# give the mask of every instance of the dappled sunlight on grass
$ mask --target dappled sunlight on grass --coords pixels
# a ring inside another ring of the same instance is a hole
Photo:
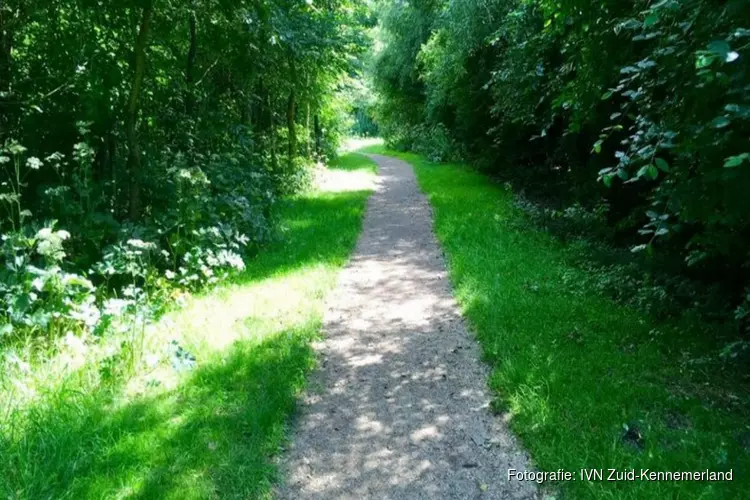
[[[296,394],[314,360],[308,342],[317,333],[318,323],[308,322],[295,330],[277,331],[277,335],[263,341],[245,341],[236,343],[222,354],[209,357],[173,391],[156,391],[122,404],[105,404],[110,399],[104,392],[70,397],[65,404],[33,415],[33,424],[18,443],[0,443],[5,462],[5,481],[26,486],[15,493],[22,498],[93,498],[131,496],[143,498],[206,498],[218,491],[237,497],[254,497],[266,490],[273,476],[268,457],[277,451],[283,436],[286,416],[293,408]]]
[[[280,210],[282,237],[247,264],[247,270],[215,290],[187,298],[184,307],[169,313],[146,330],[142,363],[125,385],[119,381],[92,387],[90,381],[99,366],[72,374],[25,410],[1,416],[14,425],[0,430],[0,498],[266,498],[276,474],[271,458],[282,446],[289,417],[315,359],[310,344],[319,334],[326,293],[335,285],[337,272],[345,264],[358,236],[369,190],[342,192],[311,191],[285,200]],[[182,359],[195,359],[195,368],[175,365],[175,359],[165,354],[173,344],[180,347]],[[372,175],[370,160],[358,160],[367,175]]]

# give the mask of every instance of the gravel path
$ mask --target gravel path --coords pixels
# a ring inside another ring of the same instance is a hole
[[[377,190],[370,200],[362,234],[352,259],[342,274],[325,319],[326,339],[319,344],[321,367],[313,377],[294,430],[291,447],[280,460],[286,482],[276,492],[281,499],[349,499],[384,498],[412,500],[425,498],[530,499],[539,496],[534,483],[507,482],[507,469],[529,470],[528,460],[503,423],[488,413],[487,369],[479,360],[479,348],[470,336],[454,300],[441,252],[432,231],[431,207],[418,189],[411,167],[400,159],[371,155],[381,168]]]

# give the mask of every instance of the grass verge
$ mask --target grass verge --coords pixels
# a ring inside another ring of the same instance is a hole
[[[414,165],[420,186],[434,208],[436,233],[446,254],[457,299],[475,331],[492,371],[489,383],[496,396],[495,409],[503,414],[543,472],[561,468],[575,473],[576,481],[556,484],[561,498],[632,499],[681,498],[746,498],[750,488],[750,439],[748,391],[735,370],[721,363],[717,355],[721,347],[706,326],[689,317],[664,323],[615,303],[582,286],[582,270],[573,265],[570,251],[560,242],[529,224],[513,204],[512,194],[462,165],[435,165],[414,154],[398,153],[374,146],[367,151],[400,157]],[[618,470],[685,471],[733,471],[732,482],[682,481],[606,481],[609,468]],[[583,481],[579,474],[580,469],[603,469],[604,481]]]
[[[146,332],[146,352],[151,353],[133,378],[113,384],[91,383],[107,365],[85,366],[75,371],[58,384],[48,384],[31,405],[0,417],[0,497],[29,499],[134,498],[267,498],[277,475],[271,458],[283,447],[287,422],[295,406],[295,399],[315,361],[309,342],[319,335],[325,294],[334,286],[337,272],[345,263],[357,240],[369,191],[363,190],[346,191],[346,182],[335,182],[338,191],[315,191],[285,200],[280,214],[284,237],[248,264],[247,270],[230,284],[203,295],[189,298],[185,307],[166,316]],[[331,175],[347,171],[373,172],[373,162],[355,154],[344,156],[330,168]],[[185,362],[196,358],[195,368],[187,370]]]

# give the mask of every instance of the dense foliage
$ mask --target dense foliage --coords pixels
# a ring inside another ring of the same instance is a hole
[[[144,320],[158,304],[169,302],[177,290],[193,290],[244,267],[244,258],[273,237],[273,205],[279,196],[304,186],[307,177],[305,165],[333,152],[344,127],[340,116],[347,111],[336,98],[341,81],[355,70],[356,57],[368,44],[363,30],[370,14],[359,0],[142,0],[131,2],[9,0],[0,4],[0,197],[2,244],[0,252],[0,345],[88,332],[102,334],[125,312]]]
[[[703,301],[712,312],[735,318],[739,328],[747,324],[750,275],[750,199],[746,194],[750,186],[750,65],[750,10],[743,0],[636,1],[524,0],[417,0],[380,3],[380,23],[384,46],[375,63],[376,84],[381,97],[378,112],[380,126],[391,145],[420,151],[435,159],[467,157],[494,174],[516,183],[535,204],[543,200],[550,219],[600,220],[597,232],[612,244],[633,250],[654,272],[635,271],[635,290],[650,283],[656,292],[649,302],[676,300],[677,310]],[[718,304],[707,296],[724,297]]]

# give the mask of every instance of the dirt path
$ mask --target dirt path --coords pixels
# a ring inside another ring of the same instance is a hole
[[[418,188],[411,168],[406,162],[372,154],[380,167],[379,186],[369,202],[363,231],[350,265],[343,271],[325,321],[326,339],[320,346],[321,366],[303,403],[288,453],[280,460],[286,483],[276,492],[280,498],[352,499],[379,498],[407,499],[436,498],[536,499],[534,483],[507,482],[507,469],[528,470],[528,460],[503,424],[488,413],[487,368],[479,362],[479,348],[467,331],[452,295],[443,257],[432,232],[432,210]]]

